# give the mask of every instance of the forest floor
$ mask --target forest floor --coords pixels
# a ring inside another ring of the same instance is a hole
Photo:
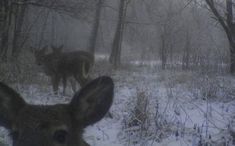
[[[114,79],[115,85],[115,95],[114,102],[110,110],[113,118],[105,118],[98,123],[87,128],[84,137],[92,146],[182,146],[196,146],[200,144],[210,144],[214,146],[220,146],[226,143],[229,146],[235,141],[231,135],[232,132],[235,131],[235,78],[228,74],[207,74],[188,71],[174,71],[170,70],[162,71],[139,66],[130,68],[123,68],[117,71],[113,71],[109,74]],[[45,85],[35,84],[20,85],[18,84],[13,85],[16,90],[25,98],[27,102],[35,104],[51,104],[69,102],[72,96],[72,91],[70,96],[55,96],[50,92],[51,88],[49,83],[45,83]],[[0,128],[0,144],[5,143],[9,145],[10,141],[6,130]]]

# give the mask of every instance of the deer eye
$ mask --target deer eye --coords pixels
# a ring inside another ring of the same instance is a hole
[[[67,140],[68,132],[64,130],[57,130],[56,132],[55,130],[54,137],[53,135],[54,140],[61,144],[65,144]]]

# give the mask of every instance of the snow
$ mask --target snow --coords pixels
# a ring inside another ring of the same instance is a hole
[[[114,118],[105,118],[96,124],[86,128],[84,135],[85,140],[93,146],[132,146],[130,145],[141,146],[145,145],[154,146],[196,146],[199,140],[200,135],[202,136],[204,141],[211,140],[212,145],[220,145],[223,137],[227,140],[229,140],[229,130],[228,125],[233,128],[235,121],[235,93],[235,78],[228,75],[223,75],[205,76],[199,73],[187,72],[164,71],[160,71],[137,67],[131,71],[123,69],[112,73],[112,77],[115,83],[115,98],[112,106],[110,110]],[[135,143],[129,142],[127,130],[132,130],[135,127],[125,127],[123,120],[124,121],[128,119],[134,109],[137,96],[140,91],[143,91],[148,98],[149,102],[148,106],[150,126],[146,137],[142,137]],[[70,96],[55,96],[50,92],[51,88],[48,84],[43,88],[39,85],[34,84],[30,85],[13,85],[25,98],[27,102],[34,104],[52,104],[69,102],[72,96],[72,92]],[[218,97],[211,97],[207,99],[199,98],[209,94],[204,89],[211,86],[211,84],[206,84],[212,81],[212,83],[221,84],[221,88],[216,86],[216,92],[212,92]],[[6,130],[0,129],[0,142],[10,143]],[[158,112],[159,124],[162,124],[162,127],[157,127],[154,122],[156,122],[156,109]],[[197,83],[205,78],[209,79],[209,81]],[[176,136],[176,132],[178,132],[179,136]],[[227,97],[226,93],[230,93]],[[211,139],[208,139],[210,134]],[[232,145],[230,140],[230,145]]]

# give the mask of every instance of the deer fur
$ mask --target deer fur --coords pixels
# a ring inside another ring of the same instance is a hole
[[[83,51],[63,52],[61,51],[63,47],[59,47],[57,48],[53,46],[52,47],[52,52],[47,54],[46,55],[47,47],[42,48],[44,49],[39,50],[35,50],[34,52],[36,63],[37,65],[41,66],[45,74],[49,76],[51,79],[51,81],[53,88],[54,93],[57,94],[58,92],[59,84],[62,78],[63,86],[63,92],[65,95],[65,92],[67,84],[67,79],[73,77],[77,82],[80,86],[84,86],[85,84],[91,80],[89,76],[89,71],[92,66],[93,66],[94,62],[94,56],[91,54],[87,52]],[[76,90],[75,84],[73,82],[72,85],[73,90]]]
[[[90,82],[83,87],[80,91],[75,94],[70,102],[66,104],[44,105],[33,105],[29,104],[23,99],[19,93],[5,84],[0,82],[0,126],[2,126],[9,130],[10,135],[13,141],[13,146],[90,146],[83,139],[82,135],[84,130],[87,126],[91,125],[101,120],[108,111],[112,103],[113,99],[114,85],[112,79],[109,77],[104,76],[96,79]]]

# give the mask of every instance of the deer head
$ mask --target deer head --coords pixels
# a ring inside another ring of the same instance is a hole
[[[46,105],[31,105],[25,102],[21,96],[15,91],[13,89],[2,83],[0,83],[0,125],[6,128],[10,131],[13,142],[13,146],[89,146],[82,138],[83,131],[87,126],[95,123],[102,119],[109,109],[112,103],[113,97],[113,93],[114,85],[112,79],[108,77],[103,76],[98,78],[94,80],[89,83],[78,92],[74,95],[70,103],[66,104]]]

